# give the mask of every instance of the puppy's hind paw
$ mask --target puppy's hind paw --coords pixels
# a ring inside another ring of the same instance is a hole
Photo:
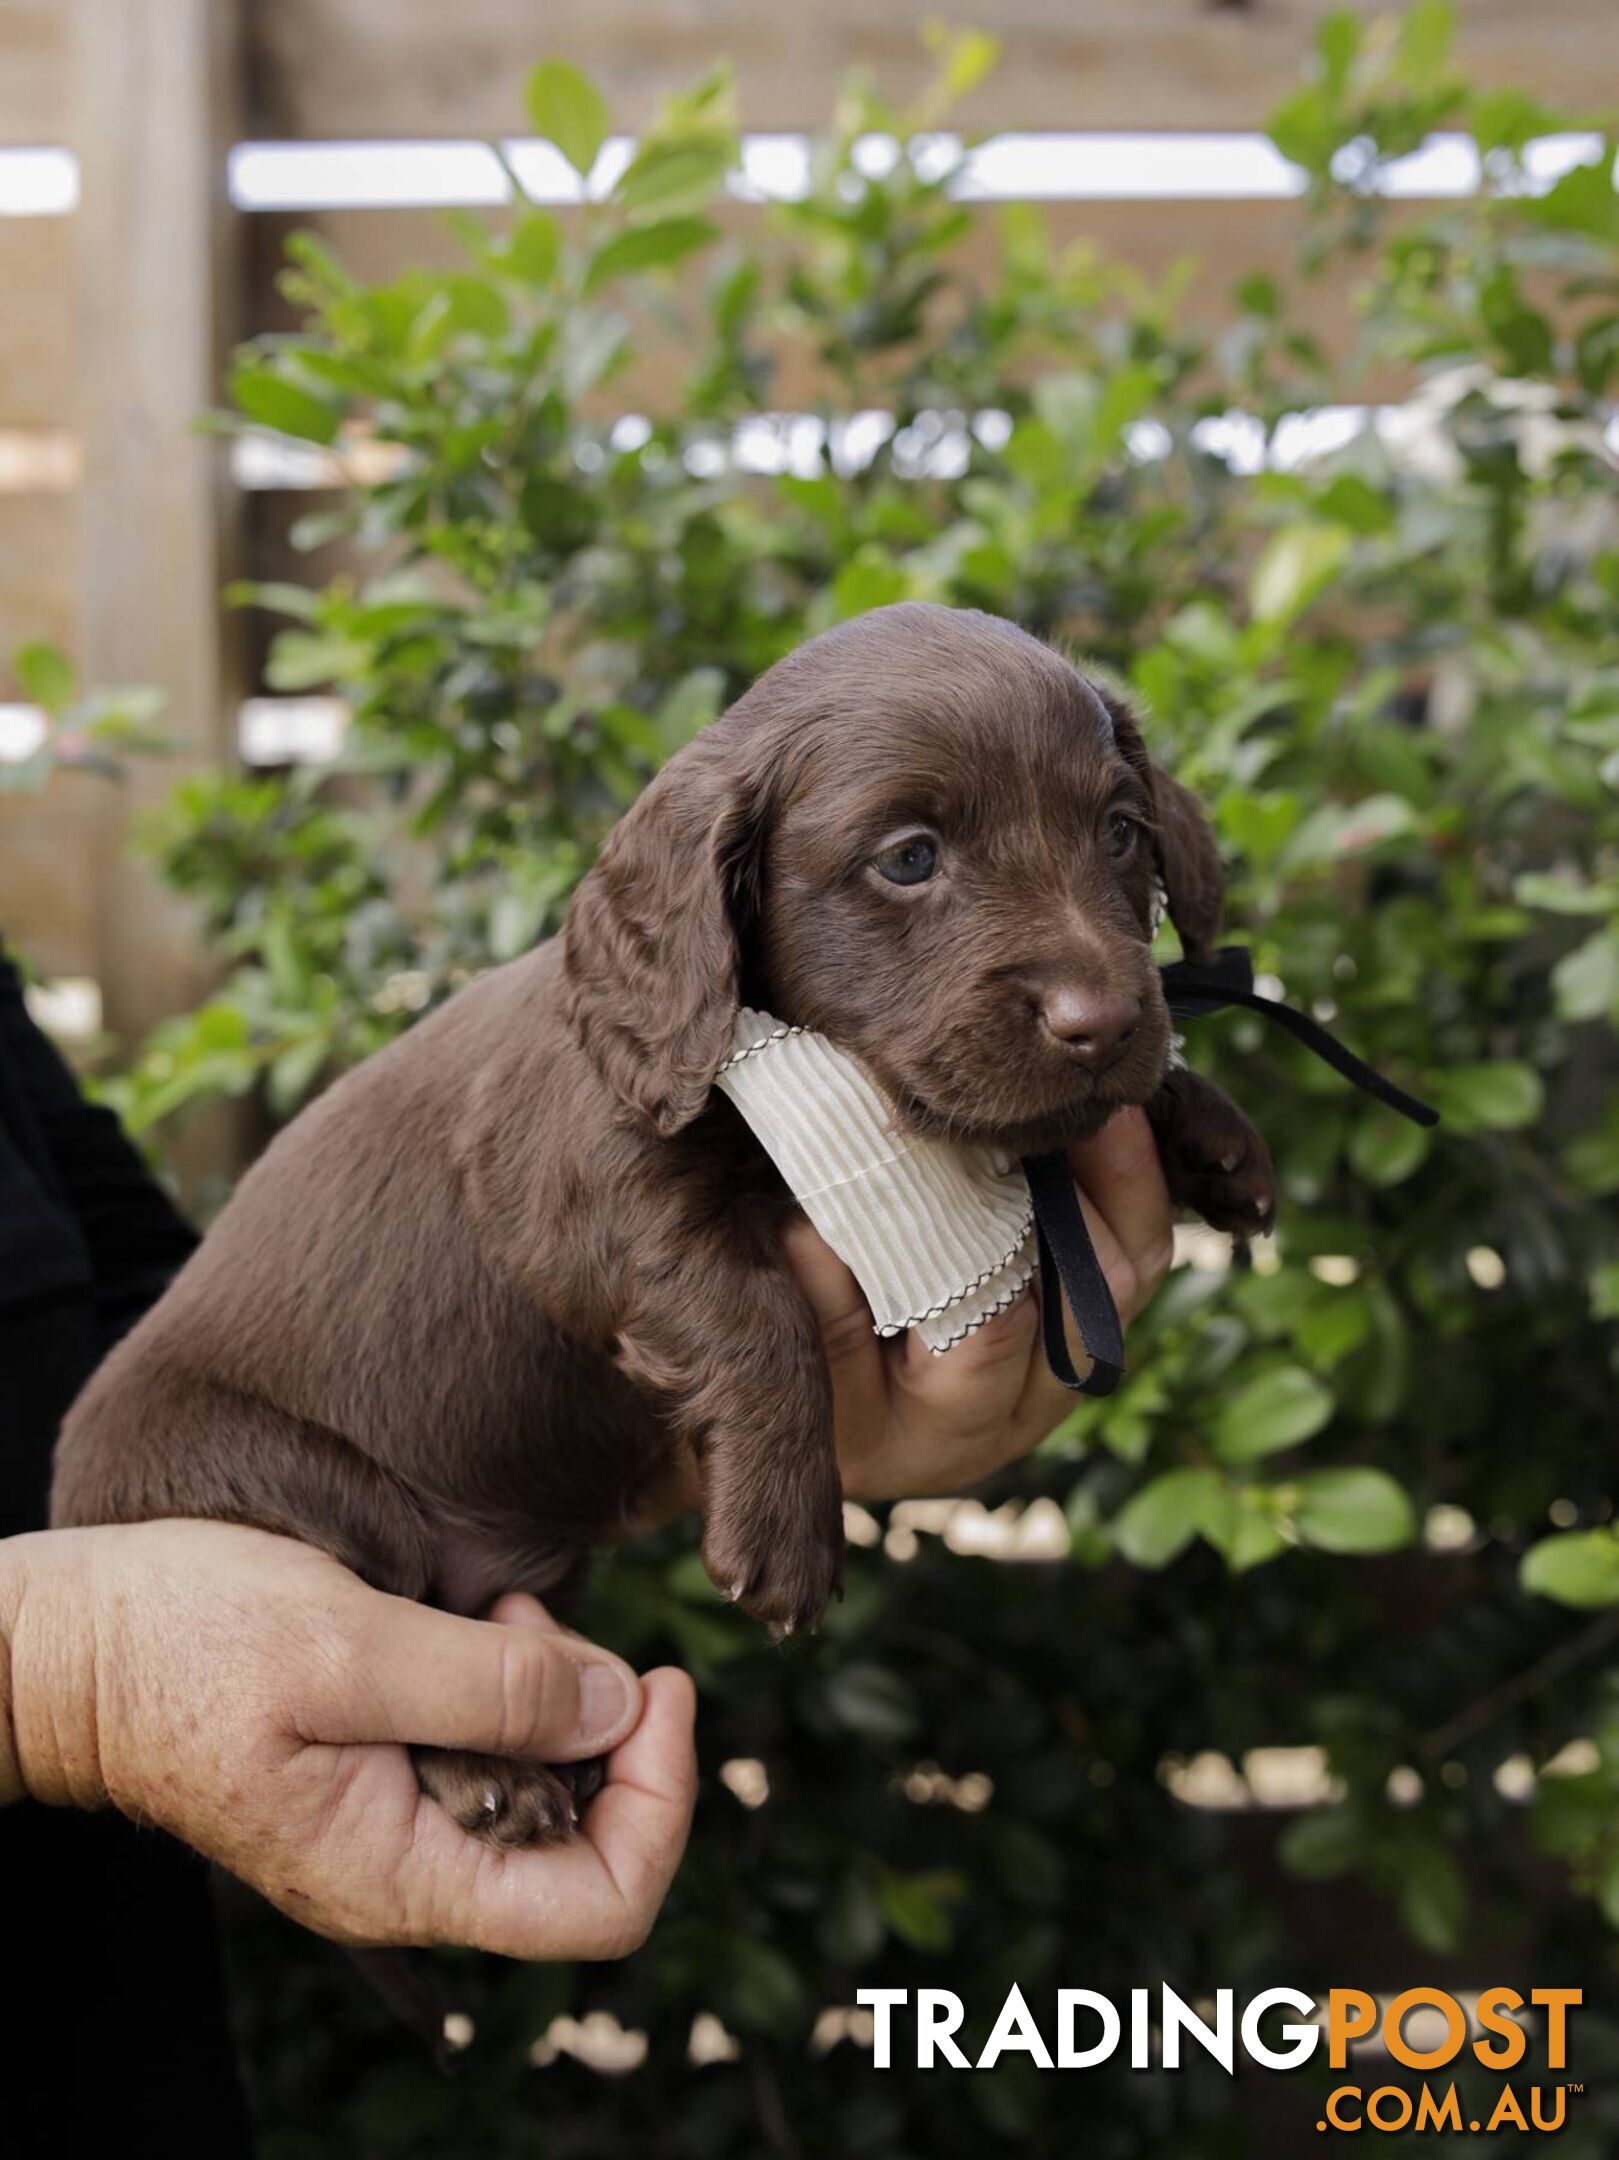
[[[575,1835],[583,1805],[600,1786],[602,1775],[600,1762],[547,1766],[476,1753],[419,1748],[413,1751],[419,1784],[465,1832],[498,1847],[560,1844]]]

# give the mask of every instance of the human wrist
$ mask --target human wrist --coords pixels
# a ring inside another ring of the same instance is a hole
[[[0,1541],[0,1804],[29,1796],[52,1805],[99,1807],[106,1799],[96,1745],[95,1626],[89,1612],[88,1539],[105,1534],[48,1530]]]

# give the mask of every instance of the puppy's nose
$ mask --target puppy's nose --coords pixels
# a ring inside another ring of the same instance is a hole
[[[1140,999],[1132,995],[1090,992],[1071,987],[1059,987],[1047,993],[1039,1006],[1045,1028],[1075,1061],[1097,1070],[1110,1064],[1124,1051],[1141,1017]]]

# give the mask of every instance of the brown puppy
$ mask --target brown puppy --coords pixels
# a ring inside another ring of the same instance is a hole
[[[1158,888],[1193,958],[1216,933],[1222,884],[1213,840],[1192,797],[1150,764],[1130,714],[1042,644],[983,614],[902,604],[825,633],[779,664],[655,778],[578,890],[562,938],[484,976],[309,1107],[256,1164],[167,1296],[107,1361],[70,1414],[58,1452],[54,1512],[60,1525],[186,1514],[252,1523],[321,1546],[381,1588],[471,1613],[513,1587],[553,1593],[588,1546],[632,1515],[638,1489],[676,1447],[699,1463],[708,1572],[764,1621],[810,1624],[838,1581],[843,1537],[828,1380],[811,1314],[780,1256],[785,1188],[730,1104],[711,1088],[741,999],[821,1032],[875,1071],[905,1128],[1032,1151],[1092,1132],[1121,1104],[1148,1105],[1175,1199],[1238,1232],[1263,1228],[1273,1206],[1269,1156],[1247,1119],[1207,1081],[1169,1067],[1171,1031],[1149,945]],[[566,1833],[583,1780],[512,1762],[424,1755],[422,1781],[465,1826],[505,1842]]]

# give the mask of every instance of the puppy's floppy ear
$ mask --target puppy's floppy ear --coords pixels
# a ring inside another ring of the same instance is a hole
[[[666,766],[617,826],[572,900],[563,935],[568,1017],[596,1070],[617,1100],[662,1136],[673,1135],[698,1115],[729,1048],[737,1006],[740,953],[736,913],[748,903],[757,861],[761,807],[728,752],[718,723]]]
[[[1155,821],[1158,864],[1168,911],[1188,960],[1203,961],[1209,957],[1220,926],[1224,886],[1223,869],[1209,819],[1197,797],[1153,762],[1147,753],[1135,714],[1114,692],[1100,685],[1095,686],[1113,724],[1116,744],[1148,789]]]

